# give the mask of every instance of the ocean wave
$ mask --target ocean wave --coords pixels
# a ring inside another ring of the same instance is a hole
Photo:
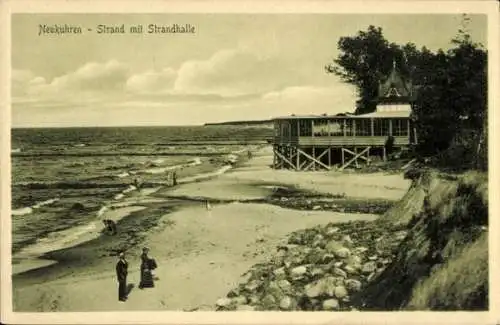
[[[37,202],[37,203],[31,206],[14,209],[11,211],[11,215],[16,216],[21,216],[33,213],[34,210],[42,207],[48,205],[52,204],[60,200],[59,198],[55,198],[47,200],[41,202]]]
[[[30,214],[34,211],[33,210],[31,207],[25,207],[17,209],[11,211],[11,215],[16,216],[20,216]]]

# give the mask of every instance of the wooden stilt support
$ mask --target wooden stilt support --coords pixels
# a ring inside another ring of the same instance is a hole
[[[355,146],[354,151],[356,156],[356,160],[355,158],[354,162],[356,166],[356,168],[359,168],[358,159],[357,161],[358,152],[358,148],[356,147]]]
[[[315,165],[316,159],[316,151],[314,146],[313,145],[312,152],[313,162],[312,166],[313,170],[316,170],[316,163]],[[307,170],[307,167],[306,168]]]
[[[370,148],[371,147],[367,147],[359,153],[356,153],[356,155],[341,167],[340,170],[342,170],[349,166],[352,162],[357,162],[358,157],[359,158],[367,152]]]
[[[320,161],[316,160],[315,158],[310,155],[309,155],[303,151],[299,149],[300,154],[312,160],[316,163],[320,165],[328,170],[332,169],[331,168],[325,164]]]
[[[281,153],[277,153],[277,156],[281,158],[283,162],[285,162],[294,169],[295,169],[295,168],[294,164],[283,155]]]
[[[341,153],[342,167],[345,163],[345,150],[347,150],[342,147],[341,149]]]
[[[332,167],[331,166],[331,149],[332,151],[331,147],[328,147],[328,166]]]
[[[387,160],[386,149],[384,145],[383,150],[383,161],[385,162]]]
[[[357,154],[357,153],[350,150],[344,148],[345,152],[346,152],[354,156]],[[362,156],[358,157],[366,161],[368,161],[368,159],[366,157]]]
[[[296,170],[300,170],[300,154],[298,148],[298,147],[295,148],[296,154]]]
[[[328,149],[327,148],[324,152],[317,157],[311,162],[310,163],[306,168],[307,169],[309,169],[310,165],[315,165],[315,161],[318,161],[319,162],[322,157],[327,153],[328,153]]]

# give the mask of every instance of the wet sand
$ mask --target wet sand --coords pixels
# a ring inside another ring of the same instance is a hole
[[[369,174],[360,175],[332,172],[306,172],[278,171],[268,168],[272,158],[270,149],[266,148],[255,154],[254,158],[241,166],[224,174],[194,183],[182,184],[172,189],[163,189],[153,194],[144,196],[134,204],[147,208],[132,213],[121,221],[125,232],[116,238],[109,236],[91,241],[70,249],[52,253],[51,257],[56,258],[61,263],[18,275],[14,279],[14,292],[13,299],[15,311],[89,311],[140,310],[210,310],[217,299],[223,296],[238,283],[243,280],[242,275],[250,266],[268,259],[277,245],[292,231],[330,222],[345,222],[351,220],[374,220],[378,215],[369,214],[298,210],[260,203],[239,203],[213,204],[208,211],[205,207],[205,199],[212,200],[221,199],[230,200],[263,199],[273,194],[273,184],[294,186],[302,189],[347,196],[396,200],[402,197],[410,184],[399,175]],[[127,303],[119,303],[117,297],[117,284],[114,271],[116,260],[113,251],[121,247],[126,247],[129,264],[129,283],[133,285]],[[137,288],[139,277],[140,250],[143,245],[150,247],[152,256],[156,258],[159,266],[155,273],[159,278],[155,288],[141,290]],[[200,201],[172,200],[175,196],[196,198]]]

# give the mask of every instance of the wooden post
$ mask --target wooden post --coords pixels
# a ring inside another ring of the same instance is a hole
[[[328,147],[328,164],[331,168],[331,152],[332,148],[330,147]]]
[[[316,159],[316,155],[315,146],[313,146],[312,149],[313,150],[312,155],[313,158]],[[316,168],[316,163],[314,159],[313,164],[313,169],[315,172]]]
[[[355,159],[354,161],[357,169],[358,168],[359,168],[357,157],[358,153],[357,147],[354,147],[354,151],[356,156],[355,155]]]
[[[386,151],[385,145],[383,148],[383,161],[386,161],[387,160]]]
[[[391,119],[389,119],[389,136],[393,136],[393,123],[392,125],[393,120]]]
[[[314,136],[314,120],[311,119],[311,134],[313,138]]]
[[[276,147],[274,144],[273,149],[273,168],[276,169]]]
[[[372,138],[374,135],[374,120],[372,117],[370,120],[371,136]]]
[[[347,126],[346,119],[343,119],[343,136],[346,137],[346,132],[347,134],[346,128]]]
[[[300,151],[298,146],[294,149],[296,149],[296,169],[299,170],[300,168]]]
[[[370,147],[368,147],[367,154],[367,165],[370,165]]]
[[[342,146],[341,151],[341,155],[342,165],[346,164],[345,163],[345,156],[344,149]]]
[[[407,131],[408,139],[412,138],[411,137],[410,126],[410,121],[408,118],[407,123]]]

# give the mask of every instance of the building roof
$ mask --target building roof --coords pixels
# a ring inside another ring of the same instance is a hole
[[[411,82],[406,82],[400,73],[396,68],[395,60],[393,63],[393,67],[389,75],[385,81],[380,83],[379,86],[378,100],[383,101],[387,99],[402,98],[410,98],[412,94],[412,87]]]

